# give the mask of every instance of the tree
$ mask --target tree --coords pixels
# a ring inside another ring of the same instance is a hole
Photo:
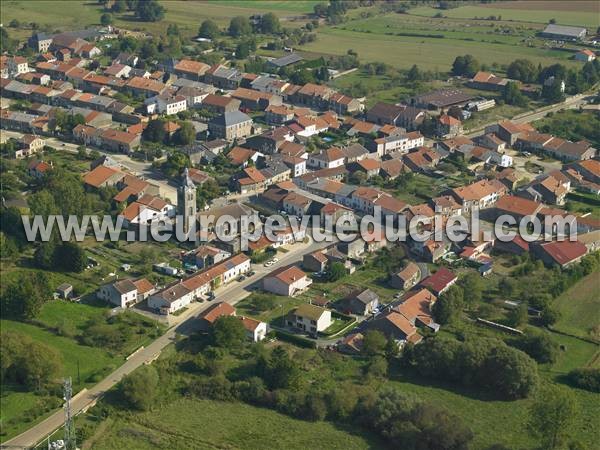
[[[540,320],[543,325],[548,326],[552,325],[560,319],[561,315],[559,311],[555,308],[547,306],[542,310]]]
[[[543,444],[543,448],[550,449],[561,448],[566,441],[570,434],[579,412],[579,406],[572,392],[565,388],[557,386],[549,386],[541,390],[530,409],[529,427],[539,438]]]
[[[380,331],[374,330],[370,330],[365,333],[363,340],[362,352],[370,356],[381,354],[384,350],[386,346],[386,337]]]
[[[528,329],[522,336],[515,341],[513,345],[522,350],[538,362],[543,364],[555,362],[559,352],[559,346],[551,337],[547,331],[534,331],[534,329]]]
[[[516,59],[508,66],[507,71],[507,78],[518,80],[527,83],[532,83],[536,81],[539,75],[538,69],[532,61],[525,59]]]
[[[265,381],[271,389],[297,389],[300,382],[300,370],[296,363],[289,355],[287,351],[284,347],[276,347],[272,352],[264,370],[265,374]]]
[[[520,327],[527,324],[528,320],[528,308],[526,304],[522,304],[517,307],[509,311],[507,317],[509,325],[513,327]]]
[[[600,393],[600,368],[579,368],[571,371],[568,375],[568,380],[575,386],[582,389],[597,393]]]
[[[139,410],[148,410],[153,403],[157,394],[159,378],[156,369],[150,365],[145,365],[131,374],[124,377],[121,383],[120,392],[122,396],[130,406]]]
[[[44,303],[50,299],[52,294],[46,274],[39,272],[35,273],[22,279],[8,283],[5,288],[0,299],[1,313],[6,316],[21,319],[32,319],[36,317]]]
[[[37,267],[48,270],[54,267],[54,256],[56,248],[56,245],[53,239],[46,242],[42,242],[39,247],[35,250],[34,257],[34,261]]]
[[[442,325],[454,322],[459,316],[463,308],[464,301],[463,297],[464,297],[463,289],[459,286],[453,284],[447,291],[443,293],[433,306],[433,315],[437,323],[442,324]]]
[[[215,321],[211,331],[213,341],[216,346],[223,348],[235,348],[240,346],[246,339],[246,332],[241,320],[233,316],[223,316]]]
[[[150,22],[154,22],[162,20],[164,16],[165,10],[163,6],[159,4],[157,0],[146,0],[142,1],[139,1],[136,6],[135,13],[136,17],[143,21]]]
[[[185,121],[180,124],[180,127],[175,134],[174,139],[176,144],[181,145],[189,145],[193,143],[196,139],[196,131],[191,122]]]
[[[376,355],[372,357],[368,366],[367,371],[367,376],[377,379],[382,379],[386,378],[388,371],[388,363],[385,357]]]
[[[165,140],[166,134],[164,126],[164,121],[157,119],[155,120],[151,120],[143,131],[142,135],[144,139],[153,142],[157,143],[161,143]]]
[[[513,82],[508,82],[505,87],[503,93],[503,99],[507,104],[512,105],[523,107],[527,105],[527,100],[525,96],[521,92],[517,83]]]
[[[212,40],[219,36],[220,31],[217,25],[214,21],[208,19],[204,21],[200,26],[198,34],[201,37]]]
[[[552,82],[544,82],[542,89],[541,97],[545,99],[551,103],[556,103],[560,102],[564,100],[564,93],[562,88],[562,84],[563,80],[555,77]]]
[[[112,15],[108,13],[103,13],[100,19],[100,22],[103,27],[104,26],[112,25],[113,21],[113,19]]]
[[[125,11],[126,9],[126,4],[124,0],[115,0],[112,5],[111,10],[113,12],[117,13],[121,13]]]
[[[241,16],[236,16],[231,19],[230,24],[228,30],[229,34],[234,37],[239,37],[252,34],[252,27],[248,18]]]
[[[73,242],[64,242],[56,248],[54,255],[54,265],[61,268],[64,270],[72,272],[81,272],[85,269],[87,262],[85,252],[81,246]]]
[[[456,57],[453,63],[452,68],[452,72],[454,75],[471,77],[475,75],[476,72],[480,70],[480,64],[472,55],[468,54],[467,55],[461,56]]]
[[[346,276],[346,269],[343,263],[339,262],[333,262],[329,268],[327,279],[332,282],[339,280],[344,277]]]
[[[278,17],[273,13],[267,13],[262,16],[260,23],[260,29],[262,33],[267,34],[275,34],[281,32],[281,26]]]
[[[482,373],[487,385],[498,394],[510,399],[525,398],[535,391],[539,383],[539,377],[537,371],[537,364],[527,354],[504,345],[498,345],[490,350],[482,369]]]
[[[482,278],[476,273],[470,271],[461,281],[461,285],[463,289],[465,303],[473,307],[475,304],[480,302],[482,298],[483,286]]]

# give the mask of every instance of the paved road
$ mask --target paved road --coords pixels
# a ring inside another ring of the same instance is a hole
[[[107,152],[101,149],[93,148],[101,154],[109,156],[120,164],[127,170],[133,174],[152,181],[160,187],[160,195],[168,199],[174,204],[176,204],[177,198],[176,187],[169,184],[162,174],[154,170],[151,163],[135,160],[123,154]],[[78,144],[63,141],[57,138],[51,137],[44,137],[46,144],[57,149],[71,153],[77,153]],[[1,130],[0,137],[0,142],[4,142],[10,138],[19,139],[23,134],[15,131]]]
[[[192,303],[188,310],[179,316],[173,316],[172,326],[161,336],[146,347],[133,354],[122,365],[103,380],[91,388],[76,395],[72,401],[72,412],[77,414],[88,409],[107,391],[117,384],[122,378],[142,365],[153,361],[167,345],[173,342],[178,334],[188,335],[197,329],[198,323],[196,319],[200,313],[210,305],[214,302]],[[300,261],[305,253],[311,252],[328,245],[331,243],[317,243],[311,240],[307,243],[296,244],[290,248],[289,252],[281,256],[279,261],[268,269],[262,265],[254,267],[256,274],[241,282],[235,281],[217,290],[216,301],[225,301],[234,305],[250,294],[252,285],[259,283],[261,278],[265,275],[280,267]],[[58,410],[48,418],[16,437],[2,444],[1,448],[15,448],[22,449],[31,447],[37,444],[63,425],[64,415],[63,410]]]

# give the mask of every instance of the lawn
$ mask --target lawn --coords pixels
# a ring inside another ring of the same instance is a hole
[[[589,214],[589,217],[600,219],[600,198],[595,194],[579,191],[568,193],[567,198],[566,208],[568,211],[580,214]]]
[[[558,24],[578,26],[584,26],[594,29],[600,24],[598,17],[598,7],[597,2],[594,9],[594,2],[570,1],[566,2],[556,1],[535,1],[523,2],[517,1],[504,4],[497,4],[482,6],[463,6],[447,10],[425,7],[414,8],[409,11],[410,14],[432,17],[441,12],[445,17],[471,19],[478,17],[483,18],[491,16],[501,16],[503,21],[514,21],[547,24],[551,19],[555,19]]]
[[[554,304],[561,314],[559,321],[555,325],[556,329],[563,332],[579,336],[600,338],[600,297],[598,293],[600,292],[600,273],[596,272],[589,275],[581,280],[565,292],[555,300]]]
[[[341,429],[327,422],[312,423],[291,418],[273,411],[238,403],[225,403],[207,400],[181,399],[163,406],[159,411],[129,415],[127,421],[116,421],[106,428],[93,444],[94,450],[107,450],[129,448],[134,448],[139,450],[160,448],[177,449],[194,449],[235,448],[254,449],[275,448],[298,449],[314,448],[317,442],[320,448],[331,449],[364,449],[381,447],[380,443],[361,435],[349,429]]]

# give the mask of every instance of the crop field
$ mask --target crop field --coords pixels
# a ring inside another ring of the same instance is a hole
[[[433,16],[440,13],[449,18],[463,18],[467,19],[484,18],[491,16],[501,16],[503,20],[507,20],[523,22],[547,23],[554,18],[558,24],[589,27],[595,29],[600,23],[598,16],[598,3],[593,1],[586,2],[580,1],[533,1],[523,2],[517,1],[491,5],[477,6],[464,6],[447,10],[442,10],[429,7],[422,7],[411,9],[409,14],[428,16]]]
[[[294,419],[270,410],[255,407],[239,403],[227,403],[205,400],[181,399],[169,404],[157,411],[130,415],[127,421],[121,420],[114,421],[93,444],[95,450],[114,450],[126,448],[133,448],[141,450],[158,448],[181,449],[192,449],[237,448],[254,449],[275,448],[298,449],[314,448],[316,442],[321,448],[346,450],[376,448],[377,442],[347,430],[339,428],[328,422],[310,422]]]

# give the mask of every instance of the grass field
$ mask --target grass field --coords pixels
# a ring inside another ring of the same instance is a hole
[[[555,300],[554,304],[561,313],[561,318],[555,326],[556,329],[570,334],[590,337],[595,328],[594,336],[600,339],[600,297],[598,293],[600,292],[600,273],[595,272],[589,275],[577,283]]]
[[[117,450],[129,448],[140,450],[160,448],[176,449],[256,449],[273,448],[302,449],[319,447],[326,449],[360,449],[379,448],[378,442],[355,434],[350,430],[339,429],[327,422],[312,423],[291,418],[270,410],[258,408],[238,403],[226,403],[204,400],[181,399],[167,405],[158,411],[131,415],[127,421],[114,421],[92,445],[95,450]]]
[[[481,6],[463,6],[447,10],[442,10],[429,7],[422,7],[411,9],[409,13],[414,15],[433,16],[440,13],[449,18],[460,18],[471,19],[476,17],[483,18],[490,16],[501,16],[503,20],[507,20],[523,22],[546,23],[555,18],[558,24],[590,27],[594,29],[600,24],[597,2],[594,9],[594,2],[584,2],[578,1],[574,2],[548,1],[522,2],[517,1],[504,4],[497,4]],[[568,9],[564,6],[573,3],[578,4]],[[527,3],[530,8],[525,8],[521,4]]]
[[[45,344],[57,350],[61,356],[64,371],[60,376],[72,376],[75,392],[98,381],[121,363],[127,355],[148,342],[149,338],[148,332],[152,332],[154,327],[140,327],[138,333],[131,327],[132,333],[119,349],[110,351],[106,348],[92,347],[78,343],[77,336],[85,332],[87,323],[91,320],[103,320],[110,307],[91,304],[81,304],[62,301],[55,301],[45,304],[37,318],[37,325],[9,320],[0,320],[0,326],[3,332],[19,332],[28,336],[34,340]],[[44,398],[49,403],[57,398],[25,392],[18,387],[3,386],[0,401],[2,422],[3,440],[7,437],[17,434],[28,426],[26,417],[40,420],[44,411],[40,404],[44,404]],[[52,331],[64,323],[68,323],[74,336],[60,336]],[[142,319],[146,322],[151,323],[146,319]]]
[[[231,18],[238,15],[249,16],[258,12],[272,12],[281,18],[285,18],[286,26],[305,23],[305,21],[296,22],[297,15],[311,11],[315,2],[309,1],[286,2],[282,1],[259,1],[255,2],[245,1],[214,1],[208,2],[171,0],[167,2],[162,2],[166,9],[165,19],[155,23],[135,21],[130,14],[114,14],[115,25],[134,30],[141,30],[157,33],[164,33],[169,23],[176,23],[186,35],[192,36],[196,34],[201,22],[206,19],[212,19],[221,27],[227,26]],[[72,29],[79,29],[89,25],[99,25],[100,17],[104,11],[97,3],[82,1],[70,1],[62,0],[50,2],[43,0],[13,1],[3,1],[1,19],[3,23],[9,23],[12,19],[16,19],[23,23],[37,22],[40,26],[46,25],[50,26],[52,30],[57,29],[65,30]],[[10,33],[22,38],[30,34],[31,30],[21,30]]]
[[[490,43],[480,43],[476,41],[469,41],[406,36],[394,36],[382,34],[356,32],[335,27],[319,29],[317,41],[302,46],[302,50],[306,50],[314,53],[328,55],[343,55],[350,49],[357,52],[361,62],[385,62],[395,67],[407,69],[416,64],[423,69],[445,71],[449,70],[456,56],[467,54],[473,54],[480,62],[490,64],[494,63],[507,64],[518,58],[527,58],[538,64],[549,65],[555,63],[559,60],[567,65],[572,64],[565,53],[557,51]]]

